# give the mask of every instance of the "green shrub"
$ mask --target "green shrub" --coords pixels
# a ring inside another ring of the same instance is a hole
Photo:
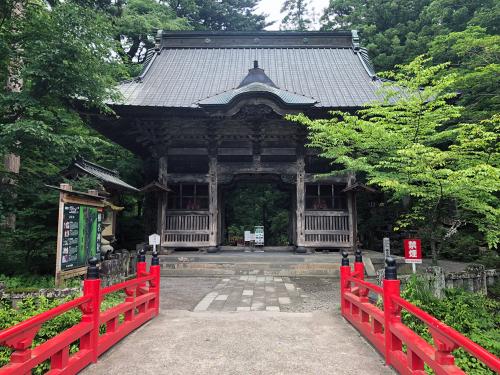
[[[500,302],[480,294],[471,293],[458,289],[446,289],[444,299],[438,299],[433,296],[424,282],[416,276],[412,276],[402,292],[402,297],[408,300],[431,315],[453,328],[495,355],[500,355]],[[458,366],[468,374],[478,375],[495,374],[476,359],[461,349],[453,352]],[[432,343],[432,337],[426,325],[403,309],[401,315],[404,323],[430,343]]]
[[[58,306],[77,297],[76,295],[61,299],[49,299],[45,297],[31,298],[26,298],[17,305],[17,309],[13,309],[7,301],[0,300],[0,330],[8,328],[31,317]],[[38,332],[33,342],[33,348],[39,345],[80,322],[82,314],[79,309],[73,309],[63,314],[58,316],[43,324],[41,328]],[[101,304],[101,311],[104,311],[123,302],[125,296],[124,292],[120,291],[106,296]],[[0,347],[0,367],[8,363],[12,350],[5,347]],[[47,360],[35,368],[32,373],[35,375],[43,374],[49,370],[51,361]],[[79,346],[78,340],[70,345],[70,354],[77,353]],[[104,326],[100,331],[104,333]]]

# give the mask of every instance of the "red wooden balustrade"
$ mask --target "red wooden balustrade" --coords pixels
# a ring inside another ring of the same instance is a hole
[[[0,331],[0,345],[13,349],[9,363],[0,368],[0,375],[8,374],[17,375],[31,374],[32,369],[46,360],[50,360],[50,369],[46,374],[75,374],[89,364],[97,361],[99,356],[131,332],[159,314],[160,268],[157,255],[154,256],[148,273],[143,252],[138,258],[136,278],[104,288],[100,288],[100,281],[96,264],[97,260],[91,260],[87,277],[84,281],[83,296],[75,299],[38,315],[32,317],[10,328]],[[79,308],[82,312],[82,317],[79,323],[34,348],[33,341],[42,324],[74,308]],[[124,291],[126,296],[124,302],[101,313],[101,303],[105,296],[118,291]],[[75,353],[70,355],[70,344],[79,341],[79,350]],[[99,332],[100,326],[105,326],[104,334]],[[119,322],[122,314],[123,321]]]
[[[361,254],[358,250],[356,257],[356,261],[352,272],[347,256],[344,252],[340,271],[341,275],[341,313],[385,358],[386,364],[392,366],[401,374],[412,374],[425,375],[424,365],[428,366],[437,374],[466,374],[460,368],[455,365],[452,353],[455,349],[461,348],[479,360],[493,371],[500,374],[500,359],[458,332],[402,298],[400,294],[400,282],[397,278],[395,261],[391,257],[388,260],[382,287],[364,281],[364,266],[362,262]],[[430,344],[408,327],[402,323],[400,313],[402,308],[427,325],[432,336],[434,345]],[[368,295],[370,291],[375,294],[381,296],[383,301],[383,311],[368,300]],[[402,349],[404,344],[406,352]]]

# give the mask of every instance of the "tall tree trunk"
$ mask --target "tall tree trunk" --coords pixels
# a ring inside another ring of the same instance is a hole
[[[8,75],[5,88],[7,92],[20,92],[23,85],[21,74],[22,61],[21,52],[21,46],[15,40],[11,47],[14,52],[13,57],[10,61],[8,67]],[[12,36],[19,32],[17,28],[19,23],[18,20],[21,20],[24,15],[24,5],[22,1],[18,1],[13,4],[13,7],[11,12],[12,24]],[[14,154],[10,153],[4,156],[4,167],[7,172],[18,174],[20,166],[20,157]],[[6,228],[15,229],[16,219],[15,213],[7,213],[5,221],[2,223]],[[9,178],[5,182],[14,186],[16,180]],[[13,201],[16,197],[14,192],[12,196]]]

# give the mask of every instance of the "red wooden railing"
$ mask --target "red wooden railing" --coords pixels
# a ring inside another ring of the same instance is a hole
[[[364,281],[364,266],[362,262],[361,254],[358,250],[353,272],[350,267],[347,253],[343,253],[341,271],[341,313],[363,336],[371,342],[374,346],[385,358],[386,364],[392,366],[401,374],[425,374],[424,364],[428,366],[437,374],[466,374],[455,365],[452,353],[456,349],[461,348],[479,360],[496,373],[500,373],[500,359],[458,332],[402,298],[400,294],[400,282],[397,278],[395,259],[388,258],[382,287]],[[430,344],[408,327],[402,323],[400,313],[402,308],[427,325],[432,336],[434,345]],[[383,310],[371,303],[368,297],[370,291],[383,298]],[[404,344],[406,352],[402,349]]]
[[[132,331],[159,314],[160,268],[157,255],[155,253],[148,273],[143,252],[138,257],[136,278],[101,289],[96,258],[89,261],[90,265],[83,287],[83,296],[40,314],[0,332],[0,345],[13,349],[9,363],[0,368],[0,374],[18,375],[31,374],[32,369],[46,360],[50,360],[50,369],[47,374],[75,374],[92,362],[96,362],[98,357]],[[79,323],[34,348],[33,341],[42,324],[74,308],[79,308],[82,312],[82,317]],[[103,312],[100,311],[102,301],[108,294],[122,290],[127,294],[124,302]],[[70,344],[79,341],[79,349],[75,354],[70,354]],[[98,331],[103,324],[105,328],[104,334]],[[120,324],[121,314],[124,318]]]

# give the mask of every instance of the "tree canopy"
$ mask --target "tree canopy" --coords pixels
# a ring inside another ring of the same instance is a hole
[[[324,157],[343,167],[335,173],[355,172],[368,183],[378,187],[387,194],[394,203],[409,199],[409,208],[399,218],[394,230],[416,228],[430,240],[433,256],[437,261],[440,246],[463,225],[473,225],[483,233],[489,246],[495,248],[500,240],[500,213],[498,193],[500,185],[499,115],[474,123],[460,123],[463,107],[453,104],[456,94],[451,88],[456,84],[457,74],[442,74],[449,64],[429,65],[431,60],[418,57],[409,64],[398,66],[398,71],[384,74],[389,80],[382,91],[381,100],[353,113],[333,111],[331,119],[312,120],[303,115],[288,116],[292,120],[308,126],[310,146],[320,148]]]
[[[281,13],[285,14],[280,26],[284,30],[305,31],[311,28],[312,22],[310,9],[310,4],[308,0],[285,0],[281,8]]]

